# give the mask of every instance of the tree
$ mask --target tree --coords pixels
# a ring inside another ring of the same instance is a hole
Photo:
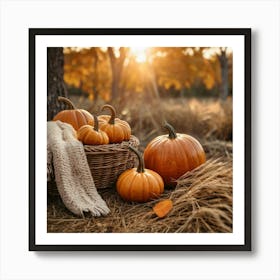
[[[171,88],[175,89],[177,91],[183,92],[186,88],[190,88],[197,84],[202,84],[205,88],[209,90],[213,88],[218,80],[218,75],[215,66],[215,60],[212,58],[206,58],[204,54],[207,48],[201,47],[199,48],[195,47],[177,47],[175,48],[154,48],[153,53],[153,66],[154,66],[158,84],[167,90]]]
[[[220,96],[223,101],[225,101],[227,98],[229,92],[228,87],[228,69],[229,64],[227,55],[226,50],[227,52],[227,48],[221,48],[220,54],[217,54],[217,58],[218,58],[220,64],[221,74],[221,85]]]
[[[111,64],[112,76],[112,85],[111,100],[113,100],[119,98],[119,95],[120,83],[122,75],[124,63],[127,53],[127,48],[121,47],[118,50],[111,47],[108,47],[108,52]]]
[[[151,98],[159,96],[158,87],[162,96],[174,96],[181,93],[182,97],[188,92],[194,94],[208,94],[211,90],[215,94],[220,86],[222,89],[221,98],[225,99],[229,92],[228,87],[232,86],[232,53],[226,49],[226,58],[220,48],[202,47],[168,47],[146,48],[147,60],[140,62],[136,60],[130,48],[122,47],[118,48],[114,47],[93,47],[89,48],[64,48],[64,80],[71,89],[85,93],[96,102],[98,96],[107,102],[118,102],[126,96],[131,96],[135,93],[150,95]]]
[[[84,93],[87,93],[90,99],[96,102],[99,97],[107,101],[111,98],[111,85],[112,75],[110,69],[110,61],[106,50],[102,48],[96,47],[89,48],[64,48],[64,79],[68,86],[75,88],[79,90]]]
[[[60,103],[58,100],[58,96],[63,96],[67,97],[67,92],[63,76],[64,72],[63,68],[64,64],[63,48],[55,47],[48,47],[47,50],[47,107],[47,121],[52,120],[57,113],[65,108],[64,104]]]

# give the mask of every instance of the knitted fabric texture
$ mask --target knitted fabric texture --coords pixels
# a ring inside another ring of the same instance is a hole
[[[71,125],[58,121],[49,121],[47,124],[48,160],[52,159],[53,167],[58,191],[65,206],[73,213],[79,216],[83,216],[85,212],[89,212],[94,216],[107,215],[110,211],[106,203],[97,192],[88,164],[83,145],[76,137],[76,132]]]
[[[54,180],[54,173],[53,168],[52,155],[50,147],[50,145],[51,144],[47,143],[47,182],[50,182]]]

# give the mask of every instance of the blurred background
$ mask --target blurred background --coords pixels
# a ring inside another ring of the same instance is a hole
[[[219,142],[232,143],[232,49],[225,47],[154,47],[150,48],[140,47],[100,47],[82,48],[69,47],[65,48],[48,48],[48,121],[58,112],[66,107],[62,104],[58,104],[57,95],[67,96],[78,108],[83,108],[94,114],[101,114],[100,109],[103,104],[111,104],[116,108],[117,116],[127,121],[131,126],[133,134],[140,139],[142,150],[150,140],[159,135],[167,133],[162,127],[164,121],[170,123],[178,133],[186,133],[198,138],[205,146]]]

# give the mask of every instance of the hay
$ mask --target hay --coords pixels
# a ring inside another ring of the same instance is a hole
[[[202,141],[202,145],[207,156],[209,158],[228,157],[226,158],[232,159],[233,147],[233,146],[232,142],[226,141],[212,140],[214,141]]]
[[[167,98],[150,101],[142,100],[138,95],[130,104],[126,103],[122,106],[119,104],[115,104],[118,112],[118,116],[130,123],[133,132],[140,140],[139,150],[143,152],[144,148],[153,138],[167,132],[162,128],[162,124],[165,119],[175,127],[178,133],[187,133],[197,138],[202,144],[207,156],[207,161],[204,165],[180,178],[176,189],[167,189],[159,199],[146,203],[140,204],[124,202],[118,195],[115,189],[105,189],[99,191],[111,210],[110,216],[93,218],[86,215],[85,219],[78,218],[66,209],[57,193],[48,193],[47,226],[48,232],[232,232],[232,123],[232,101],[223,102],[210,100]],[[151,209],[157,201],[168,198],[172,199],[173,208],[165,218],[158,218]],[[89,111],[98,111],[98,104],[94,103],[94,109],[89,109],[93,104],[88,104]],[[79,108],[87,108],[86,103]]]
[[[150,202],[141,204],[124,202],[118,195],[115,189],[104,189],[99,192],[110,208],[111,212],[108,216],[104,217],[93,218],[86,215],[84,219],[76,217],[65,208],[59,196],[51,195],[48,196],[48,220],[47,222],[48,232],[128,232],[133,233],[156,232],[166,232],[171,233],[178,232],[232,232],[232,156],[223,156],[218,158],[213,157],[209,158],[205,164],[192,171],[187,173],[178,179],[178,183],[176,189],[166,189],[161,197]],[[158,218],[151,208],[160,200],[170,198],[173,203],[173,208],[165,218]]]

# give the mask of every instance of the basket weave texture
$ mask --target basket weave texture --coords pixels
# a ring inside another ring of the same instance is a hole
[[[116,182],[120,174],[126,170],[135,167],[137,164],[137,159],[136,154],[130,151],[129,146],[136,148],[138,147],[140,143],[137,137],[132,135],[129,141],[124,141],[120,143],[103,145],[84,145],[84,148],[88,163],[95,185],[96,189],[107,188],[112,187]],[[51,193],[56,194],[57,192],[52,164],[48,163],[47,173],[48,181],[48,191]]]
[[[135,154],[128,148],[129,145],[136,148],[139,146],[139,139],[132,135],[129,141],[124,141],[120,143],[103,145],[84,145],[84,148],[87,159],[93,178],[95,185],[97,189],[110,187],[115,184],[120,174],[126,170],[135,167],[137,163],[137,158]]]

